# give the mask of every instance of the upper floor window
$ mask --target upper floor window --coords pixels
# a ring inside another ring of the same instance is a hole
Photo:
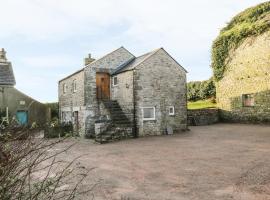
[[[67,84],[65,82],[63,85],[63,93],[65,94],[67,91]]]
[[[155,120],[155,107],[143,107],[142,110],[143,120],[146,121],[151,120]]]
[[[242,100],[243,106],[248,107],[253,107],[255,104],[254,94],[243,94],[242,96]]]
[[[174,114],[175,116],[175,111],[174,106],[170,106],[169,109],[169,115],[173,116]]]
[[[119,83],[118,82],[117,76],[114,76],[113,79],[113,86],[115,86]]]
[[[73,92],[75,93],[77,90],[77,84],[76,80],[73,80],[72,87]]]

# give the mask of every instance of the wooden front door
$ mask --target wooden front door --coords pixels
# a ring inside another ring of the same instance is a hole
[[[110,75],[107,73],[97,73],[96,76],[96,82],[97,94],[96,92],[97,96],[97,99],[110,99]]]

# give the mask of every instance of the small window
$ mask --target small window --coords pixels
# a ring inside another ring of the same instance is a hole
[[[73,92],[75,93],[77,90],[77,85],[76,80],[73,80],[72,87],[73,85]]]
[[[113,79],[113,86],[115,86],[119,83],[118,82],[117,76],[114,76]]]
[[[173,116],[174,114],[175,116],[175,111],[174,106],[170,106],[169,109],[169,115]]]
[[[143,107],[142,110],[143,119],[144,121],[151,120],[155,120],[155,107]]]
[[[66,93],[67,91],[67,84],[63,84],[63,93]]]
[[[254,98],[254,94],[243,94],[242,97],[243,106],[246,107],[253,107],[255,104]]]

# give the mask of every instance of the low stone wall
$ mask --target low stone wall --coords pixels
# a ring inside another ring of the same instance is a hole
[[[219,122],[219,113],[218,109],[197,109],[195,110],[188,110],[188,125],[193,126],[199,126],[213,124]]]

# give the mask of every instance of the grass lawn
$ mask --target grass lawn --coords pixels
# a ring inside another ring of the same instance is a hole
[[[188,109],[196,109],[211,108],[215,108],[216,106],[216,104],[211,102],[210,100],[198,100],[200,101],[192,102],[188,102]]]

